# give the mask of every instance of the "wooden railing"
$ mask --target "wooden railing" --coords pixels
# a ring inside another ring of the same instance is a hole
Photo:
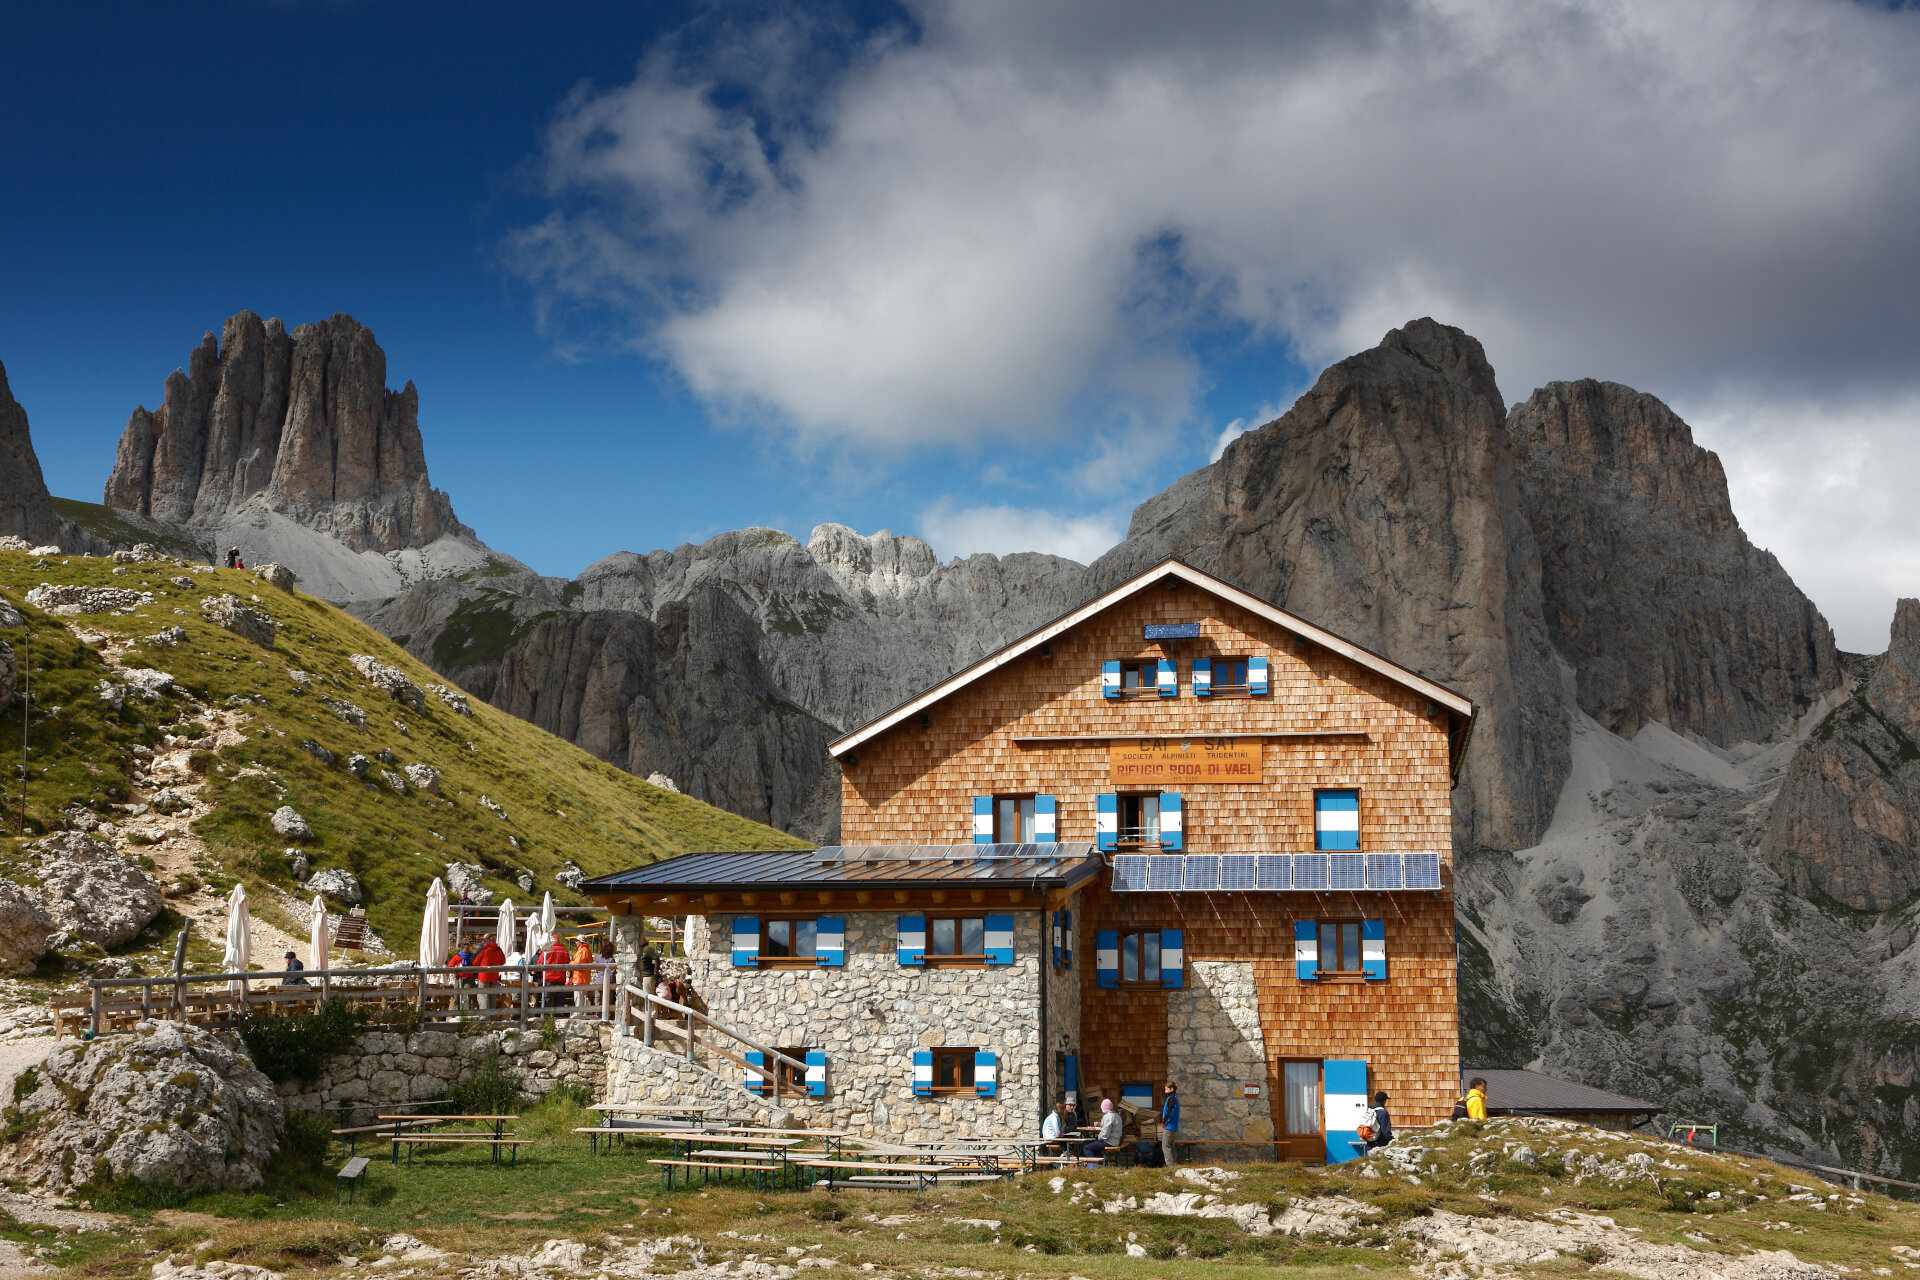
[[[138,1022],[155,1018],[216,1027],[235,1027],[246,1017],[292,1012],[335,998],[355,1007],[411,1017],[421,1027],[436,1023],[513,1021],[522,1031],[549,1012],[558,1017],[592,1016],[609,1021],[615,986],[612,966],[604,961],[511,966],[300,970],[291,975],[272,971],[196,974],[90,980],[84,1003],[55,998],[56,1035],[72,1020],[81,1020],[91,1036],[126,1033]],[[546,996],[592,991],[598,998],[594,1005],[547,1004]],[[592,973],[589,984],[544,982],[548,971]],[[481,986],[477,977],[497,974],[498,981]],[[305,981],[286,983],[288,975]]]
[[[620,1033],[629,1035],[637,1022],[644,1044],[652,1048],[656,1035],[663,1033],[683,1038],[686,1061],[695,1063],[696,1047],[738,1066],[744,1072],[757,1072],[766,1083],[777,1106],[781,1095],[783,1067],[793,1067],[804,1080],[807,1064],[766,1046],[712,1019],[707,1015],[634,984],[625,985]],[[763,1055],[764,1066],[756,1067],[714,1039],[717,1034]],[[656,1010],[664,1010],[671,1018],[684,1020],[684,1027],[672,1025],[656,1016]],[[699,1025],[704,1025],[709,1033],[705,1043],[701,1043]]]

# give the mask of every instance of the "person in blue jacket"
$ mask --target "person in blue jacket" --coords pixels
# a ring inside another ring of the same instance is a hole
[[[1171,1168],[1176,1164],[1175,1147],[1180,1121],[1180,1106],[1176,1085],[1169,1081],[1165,1086],[1165,1092],[1160,1114],[1162,1144],[1164,1165]]]

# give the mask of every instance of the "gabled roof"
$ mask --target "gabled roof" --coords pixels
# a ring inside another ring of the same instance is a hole
[[[1665,1108],[1643,1100],[1526,1070],[1467,1068],[1462,1070],[1462,1089],[1471,1078],[1483,1077],[1488,1081],[1487,1102],[1489,1113],[1528,1113],[1532,1114],[1585,1113],[1656,1114]]]
[[[978,661],[876,719],[829,744],[830,755],[839,758],[964,687],[1038,648],[1083,622],[1170,577],[1184,581],[1430,699],[1470,722],[1474,709],[1470,699],[1357,644],[1340,637],[1179,560],[1171,558]]]

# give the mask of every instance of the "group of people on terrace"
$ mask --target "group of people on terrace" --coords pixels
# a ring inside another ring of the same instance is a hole
[[[614,948],[611,940],[603,940],[597,956],[588,937],[577,936],[571,949],[557,935],[535,956],[505,951],[494,933],[486,933],[477,946],[466,942],[448,954],[447,965],[452,968],[471,967],[482,971],[469,976],[457,976],[459,986],[477,988],[474,994],[480,1009],[514,1008],[519,989],[502,984],[503,973],[489,970],[527,966],[545,988],[531,997],[542,1007],[575,1007],[583,1010],[597,1008],[603,972],[614,964]]]

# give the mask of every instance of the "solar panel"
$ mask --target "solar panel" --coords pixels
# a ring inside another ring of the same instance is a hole
[[[1357,853],[1335,853],[1330,855],[1329,889],[1336,891],[1365,889],[1366,885],[1364,855]]]
[[[1220,888],[1220,858],[1214,855],[1190,855],[1185,858],[1185,888],[1190,891],[1212,891]]]
[[[1118,891],[1141,891],[1147,889],[1147,856],[1138,854],[1116,855],[1113,859],[1113,890]]]
[[[1293,875],[1291,855],[1258,855],[1255,887],[1261,890],[1277,891],[1291,889]]]
[[[1155,891],[1181,891],[1184,887],[1184,857],[1177,855],[1149,855],[1148,888]]]
[[[1409,853],[1404,856],[1404,886],[1409,889],[1437,889],[1441,888],[1440,857],[1434,853]]]
[[[1366,887],[1375,890],[1394,890],[1402,888],[1402,878],[1401,855],[1392,853],[1375,853],[1366,855]]]
[[[1258,887],[1257,860],[1254,855],[1225,855],[1220,858],[1220,889],[1230,891],[1250,891]]]
[[[1320,853],[1293,855],[1293,889],[1317,891],[1328,889],[1328,855]]]

